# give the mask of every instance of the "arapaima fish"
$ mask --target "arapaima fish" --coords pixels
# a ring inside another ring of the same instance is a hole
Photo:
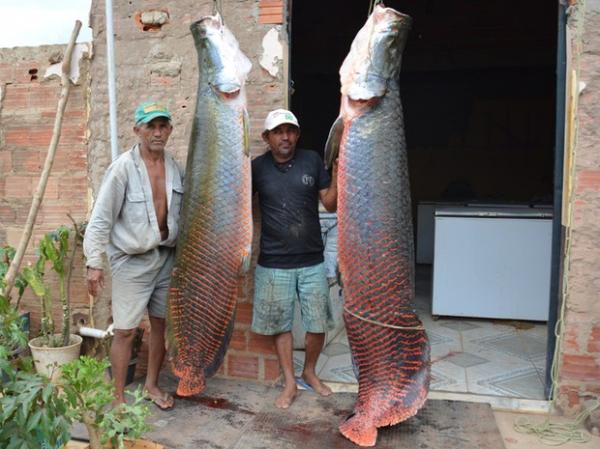
[[[204,17],[190,26],[198,53],[199,81],[196,107],[187,161],[180,231],[169,297],[168,316],[168,339],[173,371],[180,379],[177,390],[177,395],[188,396],[200,393],[205,388],[205,379],[215,373],[223,361],[233,330],[239,281],[249,266],[252,235],[251,198],[251,171],[248,141],[248,120],[244,87],[245,79],[252,65],[241,51],[235,37],[224,25],[220,15]]]
[[[416,414],[426,400],[430,378],[428,337],[411,303],[414,299],[414,247],[407,156],[398,78],[402,53],[411,23],[411,18],[390,8],[378,5],[352,43],[351,49],[340,70],[342,98],[340,115],[331,131],[326,151],[331,161],[339,151],[338,186],[338,254],[344,292],[344,318],[352,354],[358,370],[359,391],[353,415],[340,425],[341,434],[362,447],[375,445],[378,427],[396,424]]]

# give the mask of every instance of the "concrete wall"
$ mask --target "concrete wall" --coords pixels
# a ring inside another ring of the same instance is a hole
[[[65,45],[7,49],[0,50],[0,245],[8,244],[14,247],[18,246],[29,211],[33,193],[37,187],[52,134],[61,85],[57,76],[45,77],[47,70],[54,72],[61,69],[57,59],[64,53]],[[26,262],[35,260],[35,248],[42,235],[62,224],[71,225],[68,213],[78,222],[85,219],[87,210],[87,115],[89,77],[89,61],[83,54],[89,47],[84,44],[77,49],[79,70],[78,85],[72,87],[64,116],[61,137],[53,167],[27,252]],[[83,281],[84,263],[80,249],[76,254],[71,293],[74,311],[87,313],[88,300]],[[39,322],[39,303],[28,290],[21,309],[32,312],[33,332],[37,329]],[[54,287],[54,316],[56,325],[60,325],[61,317],[58,296]],[[56,280],[51,273],[46,276],[51,286],[56,287]]]
[[[566,191],[570,213],[568,220],[564,282],[566,307],[564,336],[559,361],[559,405],[569,413],[577,411],[586,400],[600,397],[600,253],[599,249],[600,236],[600,0],[573,1],[569,23],[572,40],[568,42],[571,50],[570,67],[577,75],[579,93],[576,114],[575,146],[572,156],[572,193]]]
[[[174,130],[168,148],[180,162],[185,162],[196,99],[197,77],[197,57],[189,27],[194,20],[212,12],[213,2],[192,0],[133,0],[125,2],[114,2],[114,31],[117,75],[119,144],[122,151],[136,142],[132,131],[134,109],[143,100],[154,99],[163,101],[173,113]],[[236,36],[242,50],[252,61],[253,67],[247,82],[248,109],[251,117],[251,146],[253,154],[261,154],[265,149],[260,136],[263,120],[269,110],[286,105],[287,96],[284,81],[284,61],[274,58],[277,40],[284,41],[287,36],[280,31],[283,14],[283,2],[279,0],[224,0],[222,13],[226,23]],[[89,158],[89,175],[93,193],[97,192],[103,174],[110,161],[110,149],[108,123],[107,75],[104,15],[104,0],[93,0],[91,18],[94,42],[94,55],[91,65],[91,108]],[[269,340],[249,332],[251,316],[251,278],[248,278],[240,290],[236,325],[229,352],[220,373],[230,376],[264,380],[278,376],[278,366]],[[110,314],[108,288],[96,304],[96,322],[105,324]],[[152,11],[167,22],[161,24],[141,23]],[[263,47],[263,40],[269,31],[276,39]],[[263,63],[272,73],[261,67],[260,60],[266,56]]]

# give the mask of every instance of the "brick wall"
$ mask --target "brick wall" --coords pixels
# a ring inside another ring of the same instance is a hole
[[[28,215],[33,193],[36,189],[52,135],[61,81],[56,77],[44,79],[46,69],[64,52],[65,46],[45,46],[32,48],[0,49],[0,188],[0,244],[9,244],[17,248]],[[69,212],[77,222],[85,220],[87,209],[87,128],[88,60],[84,58],[79,61],[80,70],[79,85],[72,87],[64,117],[61,137],[53,167],[27,252],[26,262],[35,260],[34,249],[42,235],[62,224],[70,225]],[[86,311],[87,295],[84,289],[82,253],[76,253],[71,288],[72,304],[75,311]],[[20,309],[32,312],[32,331],[36,331],[39,326],[39,307],[37,299],[28,291]],[[55,324],[60,327],[61,317],[56,278],[48,273],[47,277],[53,290]]]
[[[572,10],[569,20],[573,41],[568,43],[572,49],[571,67],[578,70],[579,83],[581,87],[585,86],[578,97],[576,144],[574,151],[574,167],[572,179],[573,190],[569,202],[572,209],[568,234],[564,281],[566,286],[566,296],[565,335],[559,359],[559,405],[568,413],[576,412],[586,400],[600,397],[600,256],[599,246],[600,226],[600,61],[597,54],[600,50],[600,0],[586,0]]]
[[[213,1],[181,0],[148,1],[134,0],[127,2],[113,2],[118,102],[118,121],[120,149],[126,149],[136,142],[133,133],[133,112],[138,103],[147,99],[158,99],[164,102],[173,113],[174,130],[168,148],[180,162],[185,162],[195,105],[198,76],[197,57],[189,27],[194,20],[212,12]],[[282,74],[284,67],[282,62],[278,76],[272,76],[259,65],[263,38],[267,32],[275,27],[283,41],[287,38],[278,24],[283,22],[284,1],[266,0],[224,0],[222,12],[226,23],[236,36],[242,50],[254,65],[247,81],[248,108],[251,122],[251,146],[253,154],[260,154],[266,149],[260,135],[263,121],[268,111],[286,105],[286,90]],[[94,43],[94,57],[91,63],[91,106],[89,168],[92,190],[96,193],[110,158],[107,106],[104,11],[104,1],[93,0],[91,13]],[[276,358],[268,341],[250,332],[252,280],[249,276],[240,288],[238,309],[234,333],[230,348],[220,373],[231,377],[267,380],[275,378],[278,373]],[[109,311],[107,291],[96,303],[96,323],[107,322]],[[167,21],[162,25],[150,26],[142,24],[143,12],[156,11]],[[146,364],[142,359],[141,368]]]

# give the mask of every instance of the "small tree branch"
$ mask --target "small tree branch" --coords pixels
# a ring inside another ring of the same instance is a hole
[[[60,137],[63,117],[71,87],[70,74],[72,53],[82,24],[77,20],[64,56],[61,77],[61,84],[62,86],[55,119],[53,133],[43,169],[36,191],[34,195],[26,223],[17,251],[6,275],[6,286],[3,294],[8,298],[14,285],[15,279],[32,234],[33,226],[37,217],[40,205],[43,199],[48,179],[51,171]]]

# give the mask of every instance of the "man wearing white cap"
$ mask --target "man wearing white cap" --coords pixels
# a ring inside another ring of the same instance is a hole
[[[317,152],[295,149],[300,135],[300,129],[297,119],[291,111],[279,109],[270,112],[266,118],[262,137],[269,147],[269,151],[252,161],[253,191],[258,193],[262,224],[261,233],[260,253],[256,270],[252,328],[255,333],[273,336],[279,362],[285,378],[284,389],[274,403],[278,408],[288,408],[293,401],[297,391],[292,355],[293,351],[292,330],[295,297],[299,299],[303,325],[306,331],[306,354],[302,378],[314,391],[324,396],[330,395],[331,391],[317,376],[315,371],[316,363],[324,343],[325,333],[332,325],[331,312],[329,308],[329,288],[325,272],[318,206],[319,199],[328,211],[335,211],[337,203],[337,163],[333,165],[332,176],[328,174]]]

